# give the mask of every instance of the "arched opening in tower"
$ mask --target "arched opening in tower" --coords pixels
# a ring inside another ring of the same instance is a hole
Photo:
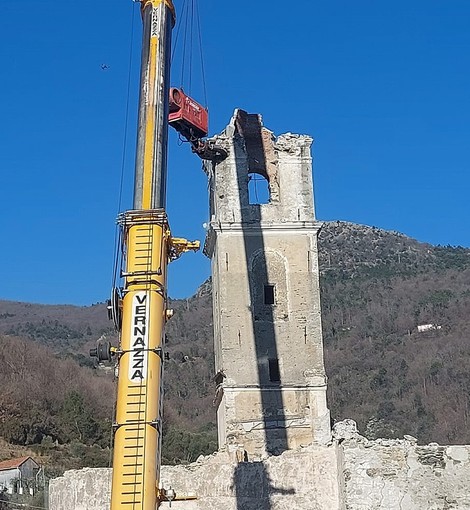
[[[248,173],[248,196],[250,205],[263,204],[269,203],[270,199],[270,192],[269,181],[262,175],[258,173]]]

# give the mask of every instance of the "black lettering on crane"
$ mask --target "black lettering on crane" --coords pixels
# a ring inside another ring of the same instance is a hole
[[[139,303],[140,304],[144,304],[146,300],[147,296],[145,293],[143,296],[135,295],[136,299]]]
[[[131,346],[128,377],[132,381],[141,381],[145,379],[147,370],[147,322],[148,318],[147,315],[148,311],[147,304],[148,302],[146,293],[138,293],[134,295],[131,328]]]
[[[133,350],[133,358],[144,358],[144,349],[142,348],[137,349]]]
[[[144,326],[142,327],[134,327],[134,331],[133,335],[136,336],[140,335],[144,336],[146,333],[146,327]]]
[[[131,380],[138,379],[136,378],[143,380],[144,378],[141,370],[135,370],[132,376],[131,375]]]
[[[144,359],[135,359],[135,354],[134,356],[134,360],[133,367],[131,368],[135,369],[139,368],[143,368]]]

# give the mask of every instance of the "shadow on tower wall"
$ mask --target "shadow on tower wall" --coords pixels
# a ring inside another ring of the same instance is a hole
[[[236,169],[241,210],[241,217],[250,295],[250,310],[254,337],[258,379],[261,397],[261,402],[266,450],[269,455],[279,455],[288,448],[288,442],[282,392],[282,377],[279,369],[278,340],[276,336],[274,306],[270,301],[275,301],[274,289],[277,282],[271,281],[268,272],[268,262],[263,234],[261,204],[249,204],[248,194],[249,174],[258,174],[268,179],[266,155],[264,150],[262,124],[258,115],[252,115],[239,111],[236,122],[237,131],[234,142]],[[236,468],[234,474],[234,486],[236,494],[238,510],[271,510],[271,496],[276,493],[293,494],[295,490],[275,489],[264,462],[241,462]],[[240,164],[248,154],[248,165]],[[256,267],[254,261],[256,255]]]
[[[272,504],[271,497],[276,494],[285,495],[290,495],[295,494],[295,489],[288,489],[276,488],[273,484],[265,465],[264,462],[244,462],[238,464],[234,471],[234,485],[236,496],[237,506],[237,510],[272,510]]]

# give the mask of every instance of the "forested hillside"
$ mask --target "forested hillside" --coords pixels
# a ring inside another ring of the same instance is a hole
[[[334,419],[354,418],[362,432],[371,437],[413,435],[421,442],[470,443],[470,431],[467,423],[470,391],[470,324],[470,250],[457,247],[436,247],[418,242],[400,234],[342,222],[326,222],[320,234],[320,258],[325,360],[329,381],[329,405]],[[114,398],[112,369],[95,366],[86,353],[103,334],[115,340],[104,303],[88,307],[50,306],[0,301],[0,435],[8,444],[0,444],[0,457],[7,457],[18,448],[30,448],[56,470],[85,465],[108,465],[110,436]],[[165,366],[164,458],[166,462],[184,462],[215,449],[215,414],[212,404],[214,389],[210,283],[206,283],[193,298],[171,302],[176,314],[167,328],[170,359]],[[418,333],[418,325],[433,325],[429,331]]]
[[[417,242],[400,234],[339,222],[325,224],[320,236],[320,260],[325,360],[329,381],[329,403],[334,419],[352,418],[357,420],[362,431],[372,437],[391,437],[409,434],[416,436],[420,442],[470,443],[470,431],[468,425],[470,385],[470,322],[470,250],[457,247],[435,247]],[[417,326],[432,324],[435,329],[420,333]]]
[[[0,301],[0,388],[0,437],[8,443],[0,446],[0,459],[14,455],[20,446],[27,447],[37,455],[42,455],[51,475],[66,469],[84,466],[104,466],[110,463],[111,428],[114,411],[114,374],[111,366],[99,366],[88,355],[89,350],[103,334],[116,341],[111,323],[107,318],[106,304],[101,303],[88,307],[52,306]],[[164,461],[168,463],[193,461],[202,453],[216,450],[215,411],[212,406],[213,392],[213,361],[211,311],[211,296],[201,294],[190,299],[170,302],[176,314],[167,328],[167,349],[171,359],[165,362],[165,374]]]

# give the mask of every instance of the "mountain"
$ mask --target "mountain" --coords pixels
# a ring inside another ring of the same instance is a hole
[[[334,419],[350,417],[358,421],[360,428],[370,437],[391,437],[407,433],[415,436],[422,442],[436,441],[442,443],[469,444],[470,432],[467,425],[469,404],[470,374],[468,363],[470,359],[470,325],[467,319],[470,313],[470,250],[462,247],[436,246],[420,243],[401,234],[343,222],[330,222],[325,224],[320,235],[321,288],[326,369],[329,376],[329,403]],[[418,326],[427,326],[428,330],[419,333]]]
[[[334,419],[354,418],[365,435],[372,437],[391,437],[412,434],[421,442],[470,443],[470,430],[468,426],[470,383],[470,324],[470,248],[426,245],[399,233],[343,222],[325,222],[319,237],[319,252],[326,370],[329,377],[328,402]],[[0,435],[9,441],[40,448],[54,457],[60,449],[72,444],[75,467],[83,456],[88,464],[102,465],[109,454],[109,429],[114,401],[112,371],[95,366],[86,353],[101,335],[116,339],[103,302],[87,307],[40,305],[0,301],[0,382],[9,398],[6,405],[0,400]],[[167,328],[169,359],[165,365],[164,459],[168,462],[190,461],[215,447],[215,413],[211,403],[215,389],[213,381],[212,308],[210,282],[205,282],[193,298],[170,302],[176,313]],[[37,414],[45,419],[34,428],[31,424],[31,412],[17,402],[35,398]],[[90,430],[81,420],[74,424],[77,415],[89,417],[93,425]],[[12,422],[27,429],[12,435]],[[92,450],[97,444],[101,452]]]

